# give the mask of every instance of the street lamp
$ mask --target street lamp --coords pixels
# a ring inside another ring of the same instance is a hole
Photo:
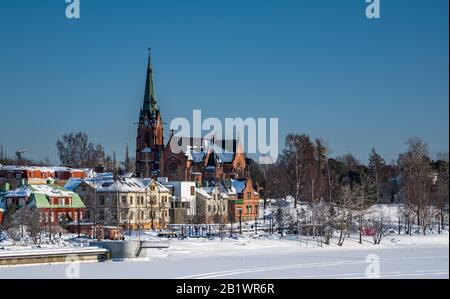
[[[240,234],[242,234],[242,208],[240,208],[239,211],[239,224]]]
[[[77,226],[78,234],[78,238],[80,238],[80,210],[78,207],[77,214],[77,219],[78,221]]]

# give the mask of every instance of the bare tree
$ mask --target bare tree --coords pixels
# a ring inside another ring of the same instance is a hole
[[[445,229],[444,212],[445,206],[448,205],[449,195],[449,158],[448,153],[440,153],[438,156],[438,160],[436,163],[436,169],[437,175],[435,193],[435,203],[439,211],[438,231],[440,232]]]
[[[383,211],[377,211],[371,214],[370,216],[369,223],[369,228],[372,232],[373,241],[375,245],[376,245],[380,244],[383,238],[390,234],[390,229],[389,224],[390,220],[390,216],[385,214]]]
[[[311,167],[314,167],[314,147],[307,135],[296,135],[290,134],[286,137],[285,144],[285,148],[283,151],[281,158],[281,164],[285,171],[287,178],[290,183],[290,190],[294,197],[294,208],[297,208],[298,202],[303,195],[305,197],[310,194],[307,190],[307,188],[310,184],[308,177]]]
[[[417,221],[417,225],[423,225],[422,228],[424,234],[425,234],[427,223],[422,223],[422,216],[427,216],[427,210],[431,202],[431,194],[433,186],[433,175],[431,167],[431,162],[428,153],[427,144],[419,138],[411,138],[407,141],[408,149],[405,153],[400,155],[398,163],[401,169],[401,191],[406,201],[406,204],[415,210]]]
[[[42,227],[40,223],[40,214],[37,208],[28,206],[25,206],[17,210],[13,217],[13,225],[9,231],[13,235],[11,236],[14,240],[18,240],[23,238],[28,235],[32,240],[35,245],[41,242]]]
[[[280,232],[282,238],[284,235],[284,231],[294,222],[293,219],[292,215],[290,213],[288,208],[284,207],[278,207],[275,212],[274,215],[275,222],[277,226],[278,231]]]
[[[352,223],[352,211],[354,208],[356,195],[354,190],[348,185],[344,185],[341,190],[339,197],[337,213],[336,224],[339,231],[339,236],[338,245],[342,246],[347,236]]]
[[[82,131],[77,133],[71,133],[63,135],[56,143],[59,157],[62,164],[66,166],[78,168],[85,167],[89,167],[93,168],[97,166],[102,163],[105,155],[102,145],[95,145],[88,140],[88,135]]]
[[[360,244],[362,244],[363,225],[364,215],[374,202],[376,198],[376,186],[368,176],[362,173],[360,180],[359,184],[358,184],[353,187],[355,192],[356,200],[354,207],[357,213],[358,217],[359,241]]]

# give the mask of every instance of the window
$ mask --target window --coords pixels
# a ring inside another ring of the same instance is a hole
[[[126,196],[122,196],[121,198],[122,204],[124,204],[125,206],[126,202]]]
[[[133,198],[134,197],[130,196],[130,205],[133,205]]]
[[[251,192],[248,192],[247,195],[247,199],[250,200],[251,200]]]
[[[211,205],[208,205],[208,212],[211,212]]]
[[[87,188],[84,184],[81,189],[83,190],[81,191],[86,191],[87,189]]]
[[[191,196],[195,196],[195,186],[191,186],[190,189],[190,194]]]
[[[100,196],[99,199],[101,207],[102,206],[106,205],[105,204],[105,197],[104,196]]]

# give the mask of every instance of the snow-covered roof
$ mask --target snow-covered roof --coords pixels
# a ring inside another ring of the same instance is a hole
[[[205,189],[201,188],[196,188],[196,192],[203,196],[207,198],[212,198],[212,197]]]
[[[71,197],[74,193],[68,190],[66,190],[62,188],[56,188],[55,186],[47,185],[30,185],[30,188],[34,191],[38,193],[44,194],[50,197]]]
[[[73,178],[70,178],[64,186],[65,189],[73,191],[85,180]]]
[[[70,179],[64,187],[69,190],[74,190],[83,182],[84,182],[95,188],[96,192],[146,192],[149,185],[154,181],[158,189],[162,192],[171,192],[164,185],[152,179],[141,179],[133,177],[127,177],[121,176],[119,180],[115,181],[112,173],[102,173],[93,178],[83,179]]]
[[[4,197],[29,197],[32,191],[30,190],[29,186],[23,186],[4,192]]]
[[[0,170],[11,171],[32,171],[53,172],[67,172],[78,171],[85,172],[86,174],[87,169],[75,169],[67,167],[57,166],[28,166],[8,165],[0,165]]]
[[[231,140],[224,140],[213,143],[212,141],[207,139],[203,139],[201,146],[195,145],[194,146],[188,145],[184,151],[187,158],[195,163],[199,163],[203,162],[206,157],[207,153],[210,151],[214,152],[216,156],[220,163],[231,163],[233,160],[235,155],[234,151],[235,141]],[[223,145],[221,147],[218,143]]]
[[[146,192],[146,186],[142,180],[125,178],[118,180],[105,180],[95,183],[96,192]]]

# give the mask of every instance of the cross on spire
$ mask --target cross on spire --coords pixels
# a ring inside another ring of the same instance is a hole
[[[151,65],[151,48],[148,48],[148,67],[152,66]]]

